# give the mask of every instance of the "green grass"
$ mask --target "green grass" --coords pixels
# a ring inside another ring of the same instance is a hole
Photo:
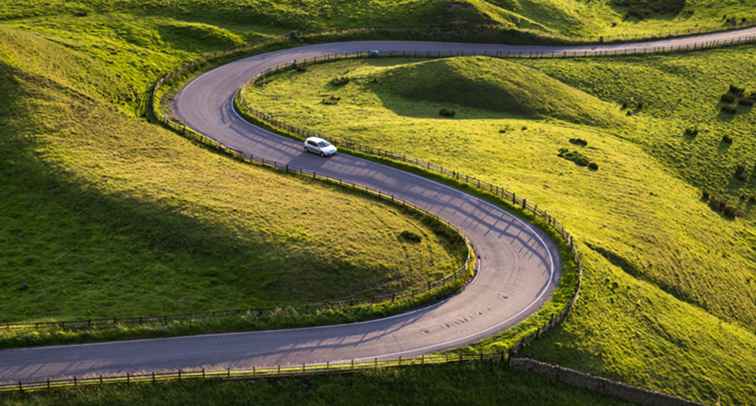
[[[130,404],[151,405],[181,405],[189,403],[207,405],[244,405],[255,404],[278,405],[344,405],[365,404],[396,405],[448,405],[471,404],[480,405],[525,404],[573,405],[580,404],[603,405],[620,405],[625,403],[554,382],[536,375],[512,371],[499,365],[471,364],[420,367],[357,373],[351,375],[241,382],[195,382],[162,384],[112,385],[45,394],[15,395],[0,400],[3,405],[126,405]]]
[[[9,0],[0,5],[0,20],[13,20],[57,16],[70,20],[78,18],[86,20],[92,15],[115,13],[127,13],[139,16],[168,16],[198,23],[208,23],[224,29],[248,25],[250,21],[265,22],[285,29],[313,31],[335,29],[371,27],[459,29],[479,25],[488,25],[509,32],[514,32],[572,40],[655,36],[690,30],[716,30],[733,26],[722,17],[736,18],[737,25],[753,23],[756,18],[756,10],[745,1],[733,0],[720,1],[716,0],[602,0],[589,2],[576,0],[533,0],[529,1],[495,0],[373,0],[354,2],[339,0],[304,0],[296,2],[261,0],[189,0],[178,3],[167,0],[136,1],[132,0],[103,0],[74,2],[61,0],[44,1]],[[206,27],[183,28],[184,31],[202,30],[200,37],[207,36]],[[226,40],[234,37],[221,33]]]
[[[438,234],[423,221],[394,206],[317,183],[279,175],[212,154],[167,131],[133,118],[152,77],[190,55],[185,51],[200,41],[194,29],[173,31],[171,43],[137,45],[122,37],[118,27],[126,26],[147,31],[155,29],[151,20],[145,23],[128,16],[93,17],[90,31],[78,26],[69,32],[51,31],[63,23],[50,21],[33,33],[24,28],[0,27],[0,93],[7,102],[0,106],[3,191],[0,239],[5,249],[1,261],[0,313],[3,320],[28,321],[182,313],[244,307],[293,305],[339,298],[367,291],[399,292],[455,271],[461,265],[463,248]],[[420,243],[405,242],[398,237],[405,230],[423,236]],[[183,36],[187,37],[181,47],[169,48]]]
[[[756,387],[741,382],[756,349],[753,278],[756,236],[753,211],[741,203],[747,217],[732,221],[719,216],[700,200],[701,187],[737,202],[740,195],[754,195],[754,183],[731,184],[732,162],[752,162],[754,115],[746,111],[729,121],[717,115],[717,101],[730,82],[752,89],[756,85],[748,72],[756,54],[753,46],[686,55],[612,59],[505,61],[482,58],[456,58],[432,61],[391,59],[338,62],[309,68],[306,73],[286,72],[264,86],[244,89],[245,102],[295,125],[436,162],[506,187],[534,201],[563,221],[576,236],[588,261],[583,292],[577,311],[564,328],[531,350],[538,357],[706,402],[721,399],[740,403],[754,396]],[[578,153],[600,166],[595,172],[557,156],[562,147]],[[693,125],[708,128],[691,141],[683,137],[684,129]],[[716,147],[724,132],[736,140],[728,150]],[[490,340],[482,345],[499,347],[513,336],[507,333],[499,340]],[[323,105],[320,101],[329,95],[341,98],[337,105]],[[443,107],[457,112],[453,119],[438,116]],[[350,82],[334,87],[332,79],[346,76]],[[587,140],[586,147],[570,144],[571,137]],[[664,82],[651,72],[666,74]]]

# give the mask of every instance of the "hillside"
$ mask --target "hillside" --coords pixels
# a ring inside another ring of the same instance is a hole
[[[485,58],[468,58],[426,61],[394,67],[357,70],[349,73],[346,77],[376,90],[387,107],[393,109],[394,100],[391,95],[400,96],[405,99],[435,102],[455,107],[489,110],[514,117],[531,118],[542,118],[553,117],[567,121],[605,126],[623,122],[624,118],[616,107],[601,101],[551,78],[537,70],[503,60],[492,60]],[[437,111],[420,112],[415,110],[408,113],[435,116]],[[408,110],[399,106],[394,110],[399,114],[404,114]]]
[[[731,220],[709,208],[686,170],[719,187],[717,195],[730,193],[727,184],[718,183],[719,176],[731,178],[733,167],[724,160],[680,160],[668,151],[675,145],[694,145],[704,153],[726,130],[736,141],[722,156],[737,162],[752,158],[753,141],[747,135],[753,115],[745,111],[724,122],[716,114],[718,96],[728,82],[750,85],[748,71],[754,52],[753,46],[687,55],[569,61],[507,61],[476,57],[433,60],[374,59],[338,62],[310,67],[306,73],[283,73],[261,87],[249,87],[242,93],[247,103],[288,122],[316,130],[337,139],[341,137],[422,158],[506,187],[531,200],[563,220],[580,241],[588,263],[579,310],[562,331],[537,344],[533,356],[709,402],[719,397],[736,401],[750,398],[756,387],[738,384],[756,349],[753,282],[755,229],[753,211],[747,202],[742,205],[747,217]],[[683,129],[705,121],[711,129],[686,142]],[[755,193],[753,185],[746,183],[734,188],[733,196]],[[651,69],[675,75],[661,87]],[[598,165],[594,171],[570,161],[578,156]],[[670,118],[669,93],[683,99]],[[576,120],[576,111],[589,111],[590,120]],[[440,116],[442,109],[456,112],[453,118]],[[497,347],[495,339],[482,346]],[[324,99],[338,100],[337,104],[323,103]],[[701,102],[711,94],[710,103]]]
[[[223,29],[243,28],[252,22],[274,26],[281,30],[296,30],[313,31],[348,28],[381,27],[463,31],[467,28],[484,25],[497,29],[529,34],[520,38],[528,39],[530,34],[570,40],[654,36],[675,32],[713,30],[753,24],[756,20],[756,10],[748,1],[734,0],[719,1],[715,0],[601,0],[595,1],[573,0],[370,0],[357,2],[345,0],[303,0],[296,2],[265,0],[189,0],[178,3],[170,0],[153,0],[149,1],[123,0],[70,1],[60,0],[6,0],[0,7],[0,20],[55,16],[87,19],[99,14],[122,13],[151,18],[160,16],[213,25]],[[509,35],[512,40],[521,36]]]
[[[4,185],[0,239],[6,248],[0,262],[0,274],[5,282],[0,290],[0,315],[7,321],[51,320],[200,312],[255,306],[278,306],[324,301],[378,288],[390,292],[418,286],[458,269],[462,262],[460,247],[439,236],[429,227],[395,207],[320,184],[284,176],[222,158],[156,126],[132,117],[143,92],[160,66],[171,66],[182,54],[169,48],[160,53],[111,37],[95,41],[92,33],[61,38],[12,28],[0,27],[0,93],[4,101],[0,108],[0,149],[4,158],[0,164]],[[422,238],[419,244],[398,239],[400,233],[410,230]],[[190,34],[186,46],[198,40]],[[338,218],[329,215],[330,210],[340,213]]]

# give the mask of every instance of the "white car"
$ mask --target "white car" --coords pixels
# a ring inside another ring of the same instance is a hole
[[[324,139],[316,137],[310,137],[305,140],[304,145],[305,151],[307,151],[319,155],[323,157],[332,156],[336,154],[337,148]]]

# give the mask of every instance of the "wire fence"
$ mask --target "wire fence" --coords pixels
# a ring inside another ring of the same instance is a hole
[[[91,375],[76,377],[0,384],[0,393],[17,392],[29,392],[76,387],[82,387],[109,384],[131,384],[207,380],[243,380],[347,373],[392,368],[459,363],[486,362],[507,363],[511,354],[505,351],[496,352],[483,352],[475,354],[439,354],[410,357],[359,359],[331,362],[304,363],[292,365],[254,366],[242,369],[179,369],[167,371],[155,371],[144,373],[129,373],[113,375]]]

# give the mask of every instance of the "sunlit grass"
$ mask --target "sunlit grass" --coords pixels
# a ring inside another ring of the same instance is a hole
[[[306,73],[287,72],[262,87],[248,87],[243,94],[247,103],[295,125],[436,162],[513,190],[554,214],[574,232],[588,261],[584,290],[579,309],[566,328],[538,346],[534,353],[544,358],[702,400],[718,398],[747,399],[755,388],[736,384],[744,366],[740,361],[751,358],[756,341],[747,326],[753,326],[753,212],[746,219],[726,220],[701,201],[696,178],[682,171],[666,145],[685,146],[680,128],[704,121],[713,128],[697,142],[706,143],[725,130],[735,134],[741,149],[731,149],[728,160],[684,162],[703,184],[719,185],[720,194],[753,193],[752,185],[734,189],[717,181],[729,171],[727,161],[745,160],[755,144],[746,135],[736,136],[751,127],[752,115],[744,114],[725,124],[708,113],[716,110],[717,96],[710,100],[704,96],[725,90],[727,81],[751,82],[747,72],[754,50],[746,47],[691,55],[594,61],[501,61],[484,58],[458,58],[433,62],[395,59],[340,62],[310,67]],[[600,167],[595,172],[557,156],[560,148],[577,149]],[[674,80],[657,83],[654,76],[633,74],[639,65],[671,72]],[[684,100],[669,120],[667,92]],[[327,94],[341,98],[337,105],[325,105],[320,102]],[[456,111],[455,119],[439,117],[442,107]],[[581,138],[589,144],[584,147],[570,144],[569,138]],[[641,101],[645,105],[638,114],[627,115]],[[349,78],[348,84],[333,85],[333,78]],[[657,379],[663,374],[676,375],[675,381]],[[484,347],[501,345],[492,339]]]

